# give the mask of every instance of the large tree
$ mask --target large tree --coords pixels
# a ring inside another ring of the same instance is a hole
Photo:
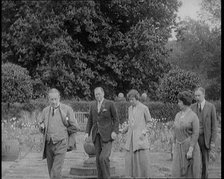
[[[201,21],[194,20],[190,18],[189,18],[182,21],[178,24],[176,48],[174,52],[178,54],[177,51],[182,52],[180,57],[179,59],[176,59],[176,63],[180,65],[180,67],[184,68],[185,69],[194,71],[199,73],[204,72],[203,66],[206,62],[210,60],[210,57],[212,52],[210,49],[210,44],[211,36],[212,34],[208,25],[200,22]]]
[[[201,2],[202,6],[200,16],[201,17],[201,21],[211,26],[211,31],[210,42],[211,46],[210,51],[214,52],[212,54],[210,64],[209,62],[207,66],[208,68],[208,74],[209,84],[207,88],[207,93],[210,94],[209,97],[214,100],[220,99],[221,95],[221,0],[205,0]]]
[[[101,84],[105,89],[108,96],[113,97],[116,93],[121,92],[126,93],[130,88],[135,88],[141,91],[147,91],[154,98],[159,79],[170,69],[169,65],[165,60],[167,53],[165,45],[171,34],[172,27],[175,23],[176,12],[180,4],[177,0],[143,0],[139,1],[131,0],[116,0],[102,1],[98,0],[88,1],[21,1],[2,1],[2,60],[5,62],[12,62],[27,68],[34,81],[34,93],[42,89],[53,86],[59,88],[64,97],[72,97],[89,98],[94,87]]]
[[[178,24],[177,33],[177,41],[172,41],[167,44],[168,48],[172,49],[168,61],[184,69],[190,70],[198,73],[203,80],[202,84],[206,89],[210,90],[208,94],[214,94],[207,96],[211,99],[219,99],[221,95],[221,28],[220,24],[221,20],[221,9],[220,0],[216,0],[210,1],[211,0],[202,1],[202,9],[200,14],[201,20],[194,20],[190,18],[185,19]]]

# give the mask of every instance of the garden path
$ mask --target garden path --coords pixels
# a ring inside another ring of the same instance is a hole
[[[5,179],[49,179],[47,168],[46,160],[41,160],[41,153],[35,152],[30,152],[18,161],[12,162],[2,162],[2,178]],[[165,178],[170,177],[172,161],[171,163],[170,158],[170,154],[168,153],[154,152],[150,152],[150,162],[149,169],[151,170],[152,176],[150,177],[157,178]],[[77,150],[67,153],[66,156],[65,161],[62,172],[64,178],[73,178],[69,174],[70,167],[76,164],[82,164],[83,161],[89,157],[84,153],[82,140],[83,134],[80,134],[77,138]],[[117,176],[124,176],[124,152],[112,152],[111,156],[111,160],[115,167],[115,171]],[[221,178],[221,164],[220,159],[211,165],[210,163],[209,172],[209,178]]]

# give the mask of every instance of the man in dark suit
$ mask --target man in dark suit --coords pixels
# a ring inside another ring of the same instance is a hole
[[[118,127],[119,123],[117,113],[115,106],[113,102],[106,99],[104,99],[104,91],[102,87],[99,87],[95,88],[94,93],[96,101],[91,105],[90,109],[90,113],[86,128],[85,140],[89,135],[90,137],[91,130],[92,132],[92,140],[94,144],[96,152],[96,163],[98,174],[98,178],[110,178],[110,163],[109,159],[111,152],[112,146],[112,142],[117,136],[119,128]]]
[[[47,163],[48,167],[49,175],[51,179],[61,179],[61,175],[62,167],[64,162],[65,156],[68,146],[68,135],[67,128],[69,125],[74,128],[79,129],[79,127],[76,119],[75,119],[73,111],[71,107],[67,105],[60,103],[60,94],[58,90],[54,88],[50,90],[48,94],[50,105],[43,109],[43,111],[40,118],[40,130],[43,134],[43,155],[42,157],[43,159],[47,158]]]
[[[192,105],[192,109],[198,116],[200,124],[199,133],[199,137],[198,142],[200,147],[202,158],[202,178],[208,178],[208,170],[209,152],[215,150],[215,142],[217,134],[217,125],[216,110],[214,105],[205,100],[205,89],[201,87],[200,87],[195,90],[195,97],[197,102]]]

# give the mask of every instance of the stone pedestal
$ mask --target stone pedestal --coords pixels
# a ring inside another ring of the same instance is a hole
[[[95,153],[95,148],[93,142],[92,144],[91,135],[86,141],[84,144],[84,148],[85,152],[89,155],[89,158],[82,163],[80,164],[76,164],[75,166],[71,167],[70,171],[70,175],[71,175],[78,178],[96,178],[97,176],[96,160]],[[115,175],[115,168],[111,162],[110,164],[110,171],[111,175]]]

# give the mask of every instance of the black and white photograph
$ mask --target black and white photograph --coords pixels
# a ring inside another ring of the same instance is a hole
[[[1,76],[2,84],[1,123],[2,149],[1,162],[1,179],[114,179],[185,178],[204,179],[221,178],[221,0],[35,0],[1,0],[1,28],[2,32],[1,49]]]

